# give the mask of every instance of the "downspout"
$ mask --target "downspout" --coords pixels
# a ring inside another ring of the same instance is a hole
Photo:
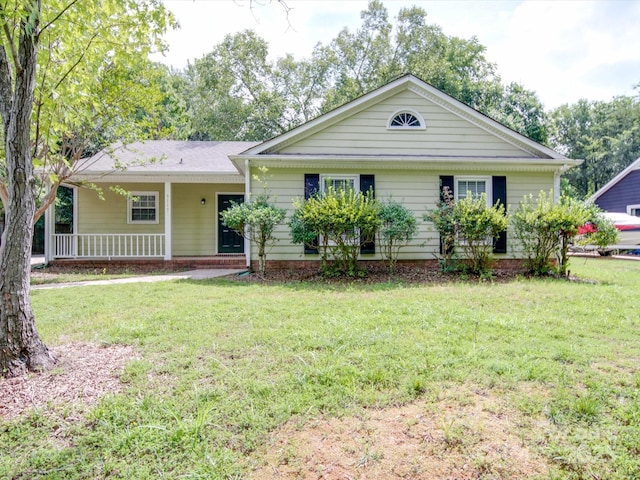
[[[245,202],[250,201],[251,188],[251,184],[250,165],[249,159],[245,159]],[[245,237],[244,242],[244,246],[246,261],[246,266],[250,271],[251,265],[251,241]]]

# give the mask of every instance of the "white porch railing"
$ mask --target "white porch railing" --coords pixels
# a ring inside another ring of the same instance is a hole
[[[104,258],[127,257],[132,258],[139,257],[163,257],[165,248],[165,234],[53,234],[53,258]]]

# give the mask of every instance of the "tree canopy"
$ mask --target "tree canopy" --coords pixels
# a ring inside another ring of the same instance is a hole
[[[237,140],[263,140],[279,134],[385,84],[403,74],[411,73],[458,99],[537,141],[546,142],[546,118],[543,107],[535,93],[518,84],[503,85],[494,64],[485,59],[485,49],[476,38],[466,39],[446,35],[439,26],[427,22],[427,11],[415,6],[401,9],[394,25],[381,1],[373,0],[361,14],[362,25],[354,31],[344,28],[326,46],[319,42],[308,59],[296,60],[291,54],[273,61],[269,60],[268,44],[251,30],[229,35],[209,53],[191,63],[182,75],[184,95],[191,120],[184,135],[193,139]]]

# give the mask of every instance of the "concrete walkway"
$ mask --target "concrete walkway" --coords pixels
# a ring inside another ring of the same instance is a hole
[[[97,280],[62,283],[56,283],[36,285],[31,285],[31,290],[64,288],[73,287],[100,285],[127,284],[136,283],[145,283],[176,280],[202,280],[237,274],[247,271],[240,269],[199,269],[195,270],[158,275],[151,275],[122,278],[103,280]]]

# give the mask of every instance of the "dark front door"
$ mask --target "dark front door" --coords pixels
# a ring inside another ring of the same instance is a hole
[[[218,196],[218,253],[244,253],[244,239],[234,231],[225,226],[222,222],[220,217],[220,213],[232,206],[232,202],[237,203],[242,203],[244,200],[244,195],[240,194],[222,194]]]

